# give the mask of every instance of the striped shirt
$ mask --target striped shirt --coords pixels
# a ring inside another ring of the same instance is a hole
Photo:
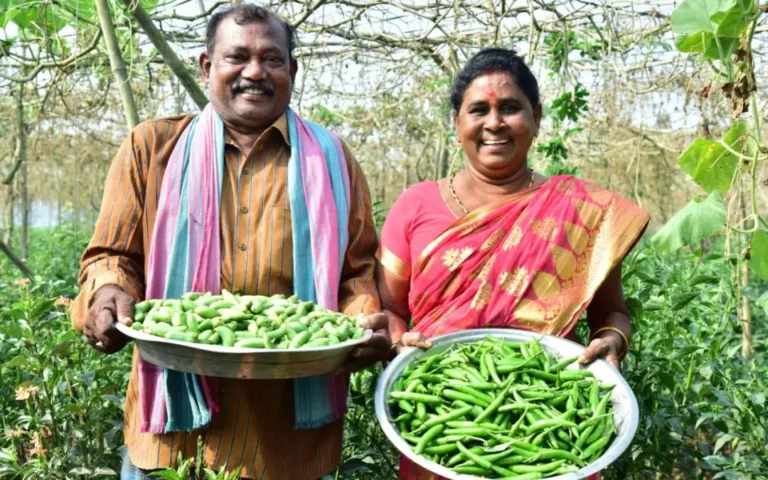
[[[132,372],[125,403],[124,435],[131,461],[142,470],[174,466],[179,452],[187,459],[196,455],[198,436],[202,439],[206,463],[217,470],[226,464],[229,470],[241,465],[241,476],[261,480],[316,479],[332,471],[340,464],[343,421],[316,429],[293,431],[293,394],[291,380],[250,380],[220,379],[221,410],[207,429],[193,432],[156,435],[139,432],[141,416],[138,398],[137,352],[134,348]],[[284,115],[263,133],[249,153],[242,152],[232,139],[225,135],[225,173],[223,178],[221,208],[222,287],[237,293],[271,295],[293,293],[291,217],[287,187],[287,169],[290,153],[286,116]],[[117,153],[107,177],[101,210],[94,234],[82,258],[80,278],[82,289],[71,308],[74,327],[81,330],[94,293],[103,285],[118,285],[139,301],[144,296],[146,265],[164,171],[176,141],[193,116],[175,116],[142,123],[132,131]],[[351,208],[349,224],[349,246],[345,255],[339,292],[339,309],[346,314],[372,313],[380,310],[374,279],[377,239],[372,217],[369,188],[359,166],[345,147],[351,187]]]

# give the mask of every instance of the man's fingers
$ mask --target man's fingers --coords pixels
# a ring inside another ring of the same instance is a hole
[[[349,357],[349,361],[355,361],[372,359],[374,361],[381,359],[381,350],[364,345],[356,348],[351,351]]]
[[[119,294],[115,296],[117,320],[123,322],[121,323],[126,323],[125,320],[130,321],[134,316],[134,301],[129,295],[125,294]]]
[[[128,327],[132,326],[133,324],[133,319],[128,317],[118,318],[118,322]]]
[[[361,347],[369,348],[375,351],[379,351],[379,356],[382,356],[389,349],[391,345],[389,337],[385,333],[377,332],[372,335],[370,339],[364,343]]]
[[[389,321],[387,315],[383,313],[376,313],[371,315],[364,317],[358,320],[357,325],[362,328],[371,329],[375,331],[380,330],[384,330],[388,328]]]
[[[383,354],[380,350],[366,346],[361,346],[354,349],[349,356],[343,367],[343,371],[347,373],[354,372],[367,367],[381,360]]]
[[[345,363],[342,369],[342,373],[353,373],[374,364],[377,360],[359,359],[354,359],[356,360],[351,360]]]
[[[92,333],[92,337],[101,343],[107,350],[111,346],[112,340],[110,333],[110,330],[114,328],[114,315],[110,310],[104,309],[97,314],[96,323],[96,327]]]

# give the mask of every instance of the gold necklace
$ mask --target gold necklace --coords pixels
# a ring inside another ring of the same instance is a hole
[[[469,213],[465,206],[459,199],[455,191],[453,186],[453,182],[454,178],[458,172],[456,172],[450,177],[449,182],[449,189],[453,197],[456,202],[460,207],[465,215]],[[535,177],[535,173],[532,169],[528,168],[530,175],[530,180],[527,188],[529,189],[533,186]]]

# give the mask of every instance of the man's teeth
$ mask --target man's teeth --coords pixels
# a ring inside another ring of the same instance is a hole
[[[508,143],[508,140],[504,140],[502,141],[484,141],[483,144],[488,145],[499,145]]]
[[[265,93],[263,89],[257,88],[252,88],[248,87],[250,88],[244,88],[243,87],[242,92],[248,94],[260,95]]]

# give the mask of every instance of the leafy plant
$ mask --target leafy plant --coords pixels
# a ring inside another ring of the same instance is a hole
[[[733,313],[738,299],[736,290],[727,276],[729,260],[716,253],[706,255],[701,251],[663,256],[647,247],[631,256],[625,264],[624,277],[625,293],[632,311],[634,339],[623,373],[638,399],[640,406],[640,423],[638,433],[630,449],[608,472],[608,478],[664,478],[695,479],[704,478],[759,479],[768,476],[768,424],[765,407],[765,390],[768,380],[768,367],[763,359],[767,349],[764,316],[759,328],[757,354],[753,359],[743,359],[739,354],[741,347],[740,325]]]
[[[731,102],[734,122],[721,142],[705,138],[696,139],[680,156],[678,161],[682,169],[707,192],[719,191],[725,195],[742,196],[748,204],[747,213],[729,217],[725,225],[729,232],[742,234],[746,245],[741,251],[739,262],[748,260],[754,273],[768,280],[768,271],[761,262],[751,262],[751,251],[768,252],[768,222],[761,216],[757,203],[758,165],[766,162],[768,147],[763,142],[761,134],[761,115],[756,96],[757,88],[752,47],[753,36],[762,13],[755,0],[686,0],[673,11],[671,19],[676,36],[675,42],[680,51],[699,54],[712,65],[714,76],[712,81],[717,88],[706,87],[706,97],[713,97],[713,91],[718,91]],[[752,107],[751,123],[740,117]],[[749,186],[742,186],[745,175]],[[722,208],[711,202],[711,207]],[[708,207],[702,202],[699,207]]]
[[[150,473],[152,477],[168,480],[238,480],[241,468],[238,467],[229,472],[225,464],[219,472],[217,472],[207,467],[204,458],[203,440],[201,436],[198,436],[197,445],[197,452],[195,458],[184,459],[180,451],[177,458],[177,469],[169,468]]]
[[[46,282],[37,278],[32,280],[16,280],[13,284],[3,283],[3,288],[9,302],[0,309],[0,338],[2,345],[0,352],[0,415],[4,434],[0,442],[0,470],[5,478],[67,478],[72,475],[83,476],[114,475],[122,442],[122,405],[127,376],[125,355],[104,358],[84,344],[83,339],[71,329],[65,309],[69,301],[66,297],[55,297],[50,294],[64,289],[60,281]]]
[[[684,208],[675,214],[653,237],[652,241],[658,249],[668,252],[674,252],[685,246],[697,244],[701,240],[712,236],[721,232],[727,221],[727,212],[723,197],[719,191],[715,191],[703,200],[695,198]]]
[[[564,163],[568,156],[568,151],[565,142],[569,137],[583,130],[577,126],[563,130],[565,122],[575,123],[588,112],[588,92],[581,84],[577,84],[571,91],[564,92],[556,98],[546,110],[545,115],[553,119],[553,137],[547,141],[539,144],[536,148],[537,153],[541,153],[548,161],[546,169],[544,173],[549,176],[556,175],[568,175],[577,176],[580,171],[578,167]]]

